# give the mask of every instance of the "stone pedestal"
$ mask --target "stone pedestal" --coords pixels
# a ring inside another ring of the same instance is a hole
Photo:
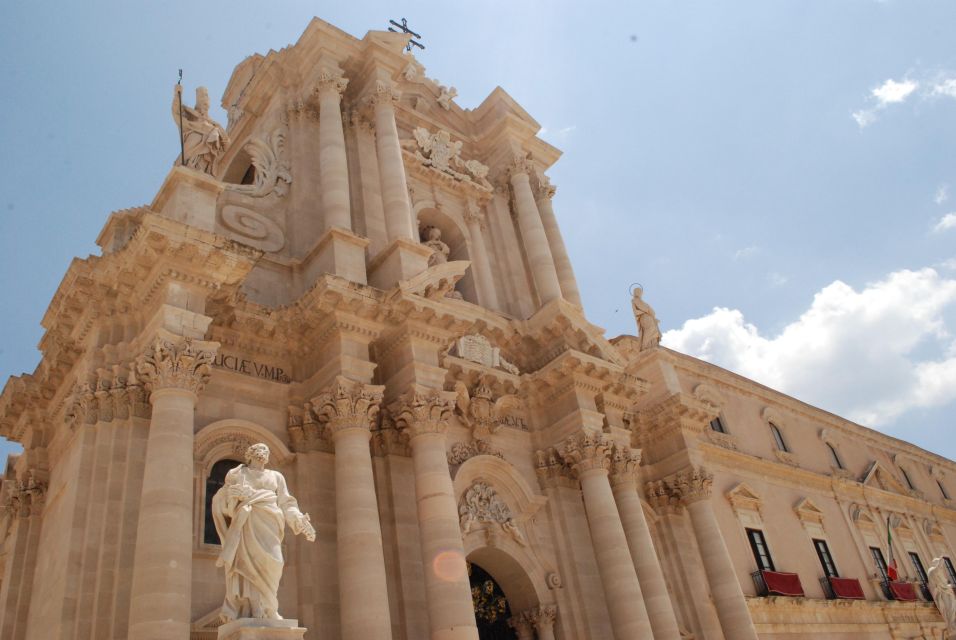
[[[386,290],[396,285],[399,280],[407,280],[427,269],[428,259],[432,253],[431,249],[417,242],[403,238],[394,241],[373,259],[368,267],[368,284],[381,289]]]
[[[316,265],[318,273],[309,275],[310,282],[321,273],[330,273],[361,284],[367,284],[365,252],[370,240],[361,237],[348,230],[335,227],[325,232],[319,242],[316,249]]]
[[[294,619],[274,620],[266,619],[242,618],[219,626],[217,640],[302,640],[307,629],[298,626],[298,620]]]

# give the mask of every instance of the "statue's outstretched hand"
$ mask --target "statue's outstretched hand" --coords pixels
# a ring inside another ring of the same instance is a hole
[[[311,524],[310,517],[308,514],[302,514],[300,522],[301,531],[309,542],[315,542],[316,533],[314,528]]]

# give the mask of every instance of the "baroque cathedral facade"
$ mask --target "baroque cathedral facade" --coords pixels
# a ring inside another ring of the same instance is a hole
[[[500,87],[473,110],[457,105],[454,90],[427,77],[400,33],[372,31],[360,40],[316,18],[292,47],[246,58],[237,66],[221,100],[230,117],[225,128],[210,119],[204,91],[192,107],[174,93],[173,115],[183,134],[183,152],[150,205],[112,213],[97,240],[102,254],[73,260],[43,319],[42,360],[33,373],[10,378],[0,397],[0,434],[24,447],[6,465],[0,489],[0,637],[13,640],[216,638],[224,589],[209,501],[251,444],[263,442],[316,531],[315,542],[287,534],[278,607],[313,639],[386,640],[506,638],[556,640],[944,639],[947,630],[926,578],[932,565],[956,583],[956,467],[951,461],[831,414],[708,363],[661,347],[653,311],[635,295],[639,332],[610,339],[583,314],[576,280],[555,216],[547,171],[561,153],[535,135],[541,126]]]

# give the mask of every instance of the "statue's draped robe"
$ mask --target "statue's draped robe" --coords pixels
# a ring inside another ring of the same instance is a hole
[[[214,496],[212,504],[214,521],[223,546],[216,565],[225,567],[226,593],[221,615],[225,621],[245,617],[279,619],[277,593],[283,567],[281,546],[286,522],[296,535],[302,531],[305,517],[299,509],[296,501],[289,493],[284,477],[278,472],[266,469],[259,472],[242,464],[227,473],[224,486]],[[248,488],[249,494],[244,498],[229,497],[229,487],[237,485]]]

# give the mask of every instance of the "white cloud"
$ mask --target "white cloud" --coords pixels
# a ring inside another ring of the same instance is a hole
[[[900,270],[858,291],[838,280],[817,292],[809,308],[774,337],[765,336],[736,309],[716,308],[708,315],[686,321],[680,329],[667,331],[662,344],[727,368],[808,402],[870,426],[885,426],[912,409],[941,406],[956,401],[956,349],[952,344],[944,313],[956,309],[956,279],[946,279],[930,268],[917,271]]]
[[[735,261],[747,259],[752,257],[759,253],[760,248],[756,246],[748,246],[735,251],[733,258]]]
[[[877,99],[879,106],[890,104],[900,103],[906,100],[918,87],[919,83],[915,81],[906,79],[900,82],[895,81],[891,79],[887,79],[883,84],[871,91],[872,95]]]
[[[782,286],[786,284],[789,280],[788,276],[775,272],[771,272],[767,274],[767,280],[771,287],[777,288]]]
[[[934,233],[939,233],[956,228],[956,211],[951,213],[948,213],[941,217],[934,227],[933,230]]]
[[[944,78],[936,81],[932,87],[929,95],[936,96],[944,96],[956,99],[956,78]]]
[[[868,110],[861,110],[852,113],[852,116],[861,129],[873,123],[877,120],[876,109],[870,109]]]
[[[956,257],[955,257],[944,260],[938,266],[946,269],[956,271]]]
[[[949,186],[945,184],[939,186],[936,191],[934,197],[934,202],[938,205],[942,204],[948,200],[949,196]]]

